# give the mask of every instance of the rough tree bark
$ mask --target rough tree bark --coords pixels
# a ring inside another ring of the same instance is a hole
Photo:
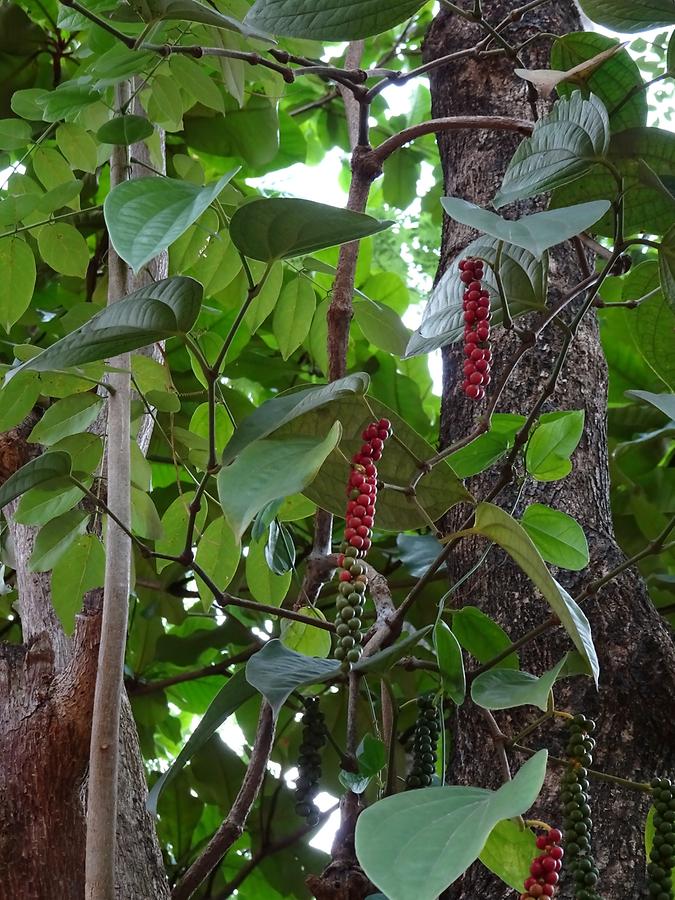
[[[558,705],[593,716],[598,722],[595,767],[643,782],[664,770],[675,738],[672,716],[663,716],[675,689],[675,655],[671,640],[636,571],[629,571],[602,590],[587,606],[602,669],[599,693],[586,678],[567,681]],[[612,531],[605,418],[607,373],[594,316],[587,316],[573,343],[556,390],[543,409],[584,409],[587,422],[571,475],[563,481],[541,485],[527,480],[515,511],[519,516],[530,502],[542,502],[576,516],[588,535],[592,565],[581,574],[559,572],[559,577],[572,593],[623,560]],[[640,896],[644,878],[643,827],[648,804],[647,796],[598,781],[592,784],[594,830],[603,834],[594,844],[601,875],[600,893],[608,900]],[[505,59],[470,60],[431,73],[432,110],[435,117],[469,114],[531,116],[525,85],[513,75],[513,63]],[[446,192],[487,206],[520,139],[509,134],[457,132],[438,136]],[[457,606],[474,604],[496,619],[515,640],[547,617],[549,611],[532,586],[500,551],[492,550],[487,563],[453,598]],[[482,717],[468,703],[458,711],[454,725],[454,752],[447,780],[495,788],[502,778],[498,758]],[[527,413],[542,389],[560,343],[559,332],[549,326],[537,348],[522,361],[500,403],[497,411]],[[446,446],[468,433],[477,414],[475,405],[460,393],[462,349],[457,345],[444,351],[441,444]],[[479,28],[443,10],[432,24],[424,47],[429,60],[476,43]],[[536,30],[562,34],[581,29],[575,5],[567,0],[533,10],[509,32],[516,43]],[[446,894],[448,900],[471,900],[485,896],[506,899],[514,894],[477,863]],[[520,652],[523,669],[539,674],[552,665],[571,644],[560,629]],[[551,286],[554,297],[581,279],[574,254],[563,249],[551,260]],[[467,229],[445,221],[439,276],[474,235]],[[450,560],[450,578],[454,580],[476,561],[481,544],[462,540]],[[560,824],[561,814],[554,775],[548,782],[536,812],[545,820]],[[496,381],[515,344],[513,338],[499,328],[492,334]],[[548,45],[539,40],[525,56],[529,69],[548,66]],[[530,746],[561,748],[560,727],[527,738]],[[498,0],[483,0],[484,15],[491,21],[500,21],[510,10],[511,4]],[[512,735],[527,719],[520,714],[497,716],[503,729]],[[495,477],[494,472],[469,485],[478,497],[484,496]],[[517,501],[515,485],[501,493],[499,500],[508,510]],[[448,518],[447,530],[455,528],[464,510]],[[511,766],[518,767],[525,758],[510,752]],[[570,897],[569,886],[561,890],[561,897]]]
[[[31,573],[27,569],[37,530],[12,521],[15,503],[5,509],[14,551],[23,641],[22,645],[0,645],[0,900],[81,900],[84,894],[85,804],[90,735],[101,620],[102,590],[88,593],[72,639],[66,636],[51,604],[50,573]],[[135,726],[128,699],[123,696],[120,741],[121,764],[118,800],[115,895],[122,900],[168,900],[169,888],[152,818],[145,808],[147,784]],[[41,449],[25,441],[39,416],[34,412],[23,424],[0,436],[0,483]],[[167,261],[165,253],[150,265],[130,290],[167,275]],[[139,430],[138,441],[144,453],[148,446],[153,420],[147,419]],[[132,146],[132,157],[149,164],[145,144]],[[104,415],[91,428],[104,435],[106,425]],[[133,165],[132,177],[148,174],[142,165]]]

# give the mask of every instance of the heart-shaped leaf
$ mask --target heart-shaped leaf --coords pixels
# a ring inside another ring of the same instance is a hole
[[[520,822],[505,818],[494,827],[479,857],[481,862],[504,882],[520,893],[523,885],[523,872],[528,872],[531,862],[538,854],[534,832]]]
[[[524,764],[514,778],[496,791],[470,787],[433,787],[408,791],[383,799],[364,810],[358,818],[356,830],[356,851],[358,859],[368,877],[392,900],[433,900],[460,876],[479,856],[493,828],[499,821],[524,813],[535,801],[542,787],[546,770],[547,752],[542,750]]]
[[[549,248],[587,230],[607,212],[611,205],[607,200],[592,201],[558,210],[549,210],[522,217],[517,220],[508,220],[457,197],[441,197],[441,204],[448,215],[456,221],[474,228],[500,240],[528,250],[535,256],[539,257]]]
[[[528,576],[538,588],[565,629],[579,652],[588,663],[593,673],[593,678],[597,685],[599,673],[599,664],[592,638],[590,625],[583,611],[568,593],[552,577],[532,541],[521,525],[502,509],[490,503],[482,503],[477,506],[474,531],[499,544]]]
[[[252,442],[268,436],[295,418],[331,402],[352,394],[364,395],[369,385],[369,377],[364,373],[355,373],[325,385],[312,385],[300,389],[285,392],[267,401],[259,407],[239,425],[225,449],[222,459],[222,465],[227,466]]]
[[[562,512],[541,504],[530,504],[523,514],[521,522],[545,561],[551,564],[574,571],[578,571],[586,567],[589,561],[588,544],[583,530],[576,520]]]
[[[341,432],[340,423],[336,421],[323,437],[285,437],[280,440],[264,439],[248,445],[234,462],[220,471],[218,475],[218,494],[223,512],[238,541],[257,513],[272,501],[304,490],[315,478],[325,460],[338,444]]]
[[[466,606],[461,609],[452,612],[452,630],[460,645],[481,663],[487,662],[507,648],[512,642],[508,634],[492,619],[475,606]],[[519,669],[519,657],[514,651],[497,665],[501,668]]]
[[[364,214],[307,200],[292,198],[259,198],[239,207],[232,217],[230,225],[230,236],[235,246],[247,257],[268,262],[274,260],[295,257],[363,238],[387,229],[393,222],[381,221]]]
[[[29,245],[18,236],[9,236],[0,239],[0,270],[3,274],[0,284],[0,325],[7,333],[13,324],[20,318],[29,306],[33,293],[36,277],[36,268],[34,255]]]
[[[332,679],[340,673],[341,665],[339,661],[332,659],[318,659],[301,654],[287,648],[277,639],[266,642],[264,647],[249,659],[246,666],[246,680],[266,698],[276,716],[291,693],[299,688]]]
[[[255,694],[254,688],[247,680],[243,670],[239,670],[231,677],[214,698],[199,723],[190,736],[187,742],[169,769],[159,778],[150,791],[146,803],[147,809],[152,815],[156,815],[159,796],[169,783],[177,776],[198,750],[206,744],[221,725],[245,702]]]
[[[51,371],[111,357],[173,336],[186,334],[197,319],[201,305],[202,287],[196,280],[182,276],[175,276],[146,286],[118,301],[107,306],[82,326],[19,366],[12,375],[26,369],[36,371]]]
[[[61,451],[51,451],[43,454],[35,459],[31,460],[11,475],[0,487],[0,509],[30,489],[49,480],[69,475],[71,471],[71,458],[69,454]]]
[[[610,132],[607,112],[601,101],[591,94],[588,100],[584,99],[580,91],[575,91],[568,99],[559,99],[550,113],[536,123],[531,137],[523,140],[510,162],[503,179],[502,186],[494,198],[493,205],[498,208],[515,201],[528,198],[567,183],[584,174],[608,151]]]
[[[506,669],[491,669],[476,677],[471,686],[471,698],[477,705],[490,710],[510,708],[525,705],[534,705],[546,712],[550,692],[567,660],[564,656],[556,666],[538,678],[526,672]]]
[[[526,466],[529,473],[538,481],[554,481],[565,477],[571,470],[570,456],[576,448],[583,434],[584,418],[583,409],[543,415],[539,424],[535,429],[528,442],[526,454]]]
[[[112,244],[120,257],[136,271],[178,239],[205,211],[239,170],[235,169],[224,175],[215,183],[202,187],[187,181],[169,178],[147,177],[123,182],[111,190],[104,202],[104,216]]]

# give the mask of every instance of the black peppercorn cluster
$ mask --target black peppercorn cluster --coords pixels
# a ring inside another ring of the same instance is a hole
[[[569,721],[567,752],[569,765],[563,777],[561,797],[565,816],[564,824],[567,837],[566,847],[569,870],[574,879],[574,897],[578,900],[602,900],[596,890],[599,874],[591,851],[591,834],[592,828],[591,809],[589,803],[589,790],[588,769],[592,764],[595,741],[591,736],[596,723],[582,715],[578,715]]]
[[[411,789],[430,786],[435,769],[437,758],[436,749],[440,732],[438,713],[434,704],[433,694],[424,694],[417,699],[418,713],[413,735],[408,745],[408,750],[413,756],[411,769],[406,780],[406,788]]]
[[[303,733],[298,762],[299,775],[296,782],[295,797],[296,801],[295,810],[298,815],[306,819],[308,825],[315,826],[320,820],[319,810],[314,802],[314,798],[318,792],[321,773],[321,750],[326,742],[326,728],[324,716],[319,707],[319,698],[305,698],[305,711],[302,718]]]
[[[675,789],[669,778],[656,778],[651,783],[654,800],[654,821],[655,833],[650,854],[650,861],[647,867],[648,879],[648,896],[654,900],[673,900],[672,879],[675,851]]]
[[[345,669],[359,660],[361,653],[361,618],[368,580],[365,567],[359,560],[370,550],[377,495],[377,463],[381,458],[385,443],[392,434],[391,422],[386,418],[368,424],[362,434],[364,442],[359,451],[353,455],[347,487],[346,524],[343,541],[340,546],[336,576],[338,580],[338,597],[336,607],[336,632],[338,640],[333,656],[341,662]]]

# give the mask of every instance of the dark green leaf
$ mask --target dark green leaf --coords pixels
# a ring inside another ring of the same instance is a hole
[[[106,307],[94,316],[85,324],[22,364],[15,372],[29,369],[35,371],[53,371],[105,358],[136,349],[169,337],[187,333],[196,320],[201,305],[202,289],[198,282],[183,276],[176,276],[149,285]]]
[[[356,754],[360,772],[366,775],[373,776],[382,770],[386,764],[387,760],[387,751],[384,743],[370,734],[366,734],[363,738],[357,749]]]
[[[604,61],[599,67],[583,77],[584,85],[607,107],[612,132],[646,124],[648,104],[646,90],[642,89],[643,81],[637,64],[627,49],[623,48]],[[598,54],[616,47],[616,39],[588,31],[563,35],[554,42],[551,52],[551,64],[553,68],[566,70],[583,63]],[[574,88],[570,82],[563,82],[557,86],[558,96],[569,96]]]
[[[265,558],[270,569],[275,574],[280,575],[292,570],[295,564],[295,548],[290,531],[283,524],[274,520],[270,523],[267,543],[265,547]]]
[[[223,455],[222,464],[227,467],[251,442],[268,436],[293,419],[328,403],[353,394],[362,395],[368,390],[369,378],[365,373],[355,373],[325,385],[314,385],[283,393],[269,400],[259,407],[238,426]]]
[[[393,223],[387,221],[379,221],[367,215],[306,200],[291,198],[260,198],[240,206],[231,219],[230,236],[236,247],[249,258],[265,261],[295,257],[362,238],[384,230]]]
[[[96,136],[99,142],[117,145],[130,145],[150,137],[154,132],[153,126],[146,117],[128,114],[112,118],[98,129]]]
[[[55,443],[64,437],[78,432],[85,431],[94,421],[103,405],[103,399],[91,393],[83,393],[62,399],[49,408],[31,432],[28,438],[30,442],[48,446]]]
[[[30,572],[44,572],[52,569],[61,558],[68,552],[72,545],[86,530],[89,519],[89,512],[73,509],[52,520],[42,527],[36,538],[33,551],[28,566]]]
[[[111,241],[116,251],[136,272],[183,234],[205,211],[221,192],[238,170],[234,169],[224,175],[215,183],[202,187],[186,181],[168,178],[148,177],[122,182],[107,195],[104,204],[104,215]]]
[[[514,778],[495,792],[475,787],[434,787],[403,792],[383,799],[364,810],[358,818],[356,832],[356,849],[358,860],[369,878],[392,900],[433,900],[458,878],[478,857],[497,822],[524,813],[535,801],[541,789],[546,771],[547,752],[542,750],[524,764]]]
[[[383,673],[389,669],[396,661],[404,656],[426,636],[430,633],[433,626],[429,625],[406,635],[391,646],[370,656],[364,656],[352,667],[358,672],[378,672]]]
[[[53,606],[66,634],[70,635],[74,632],[76,614],[80,611],[84,595],[89,590],[102,587],[104,583],[105,561],[105,552],[99,538],[93,534],[83,534],[74,541],[67,554],[61,557],[53,567],[51,581],[51,595]]]
[[[248,25],[230,16],[220,13],[216,8],[208,6],[196,0],[160,0],[160,2],[152,4],[152,20],[173,20],[195,22],[215,27],[237,32],[247,37],[252,37],[269,42],[270,38],[269,34]]]
[[[639,391],[626,391],[627,396],[644,401],[660,411],[670,419],[675,420],[675,394],[657,394],[646,391]]]
[[[580,5],[586,15],[594,22],[614,31],[625,33],[631,33],[644,31],[675,23],[675,11],[672,0],[580,0]]]
[[[232,676],[216,696],[171,767],[157,781],[149,793],[146,803],[147,808],[152,815],[156,815],[159,796],[163,790],[180,772],[193,756],[213,735],[226,720],[233,713],[255,693],[253,688],[247,680],[242,669]]]
[[[659,268],[661,288],[664,296],[675,315],[675,224],[663,237],[659,251]]]
[[[443,549],[443,545],[432,534],[418,535],[398,534],[396,541],[400,554],[401,561],[413,577],[420,577],[424,575]]]
[[[537,121],[531,137],[524,140],[509,163],[500,189],[492,202],[498,208],[515,201],[528,198],[567,183],[588,171],[595,162],[608,151],[610,133],[607,112],[601,101],[591,94],[588,100],[583,99],[581,92],[576,91],[567,99],[558,100],[549,114]]]
[[[389,441],[378,464],[378,475],[384,483],[404,487],[420,472],[415,459],[422,460],[433,457],[434,451],[402,418],[378,401],[369,398],[367,407],[362,397],[349,395],[329,405],[315,410],[289,423],[277,435],[285,439],[292,435],[316,436],[325,435],[335,421],[341,421],[343,433],[340,445],[328,458],[315,480],[304,492],[313,502],[336,515],[343,517],[345,513],[345,492],[349,471],[349,460],[362,446],[362,431],[370,421],[384,417],[390,420],[397,439]],[[422,477],[417,486],[415,500],[402,492],[383,488],[379,491],[376,526],[387,530],[398,531],[427,526],[429,519],[436,520],[453,505],[464,500],[471,501],[471,496],[446,463],[442,462]]]
[[[384,32],[413,15],[424,4],[424,0],[394,0],[385,4],[378,0],[347,0],[338,6],[330,6],[320,0],[257,0],[247,15],[245,22],[276,35],[306,38],[322,41],[351,41]]]
[[[323,463],[339,442],[341,431],[340,424],[336,421],[331,428],[324,433],[325,437],[305,437],[259,440],[247,446],[234,462],[220,470],[218,477],[218,495],[225,516],[238,541],[255,515],[271,501],[302,491],[315,479]]]
[[[246,666],[246,680],[266,698],[276,716],[291,693],[299,688],[332,679],[340,672],[341,664],[336,660],[319,659],[306,656],[288,649],[278,640],[269,640],[264,647],[250,658]]]
[[[370,299],[360,299],[356,298],[353,304],[355,320],[367,340],[376,347],[398,357],[404,357],[410,336],[410,332],[405,326],[396,312],[385,305]]]
[[[45,453],[35,459],[28,462],[8,478],[0,488],[0,509],[33,487],[55,478],[69,475],[71,471],[71,459],[68,453],[55,451]]]

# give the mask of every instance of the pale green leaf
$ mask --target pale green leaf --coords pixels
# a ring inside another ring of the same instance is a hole
[[[331,636],[327,630],[316,628],[302,622],[284,619],[282,622],[280,638],[282,643],[288,648],[306,656],[324,658],[329,656],[331,649]],[[309,618],[314,618],[320,621],[325,621],[325,616],[318,608],[310,607],[301,607],[298,612]]]
[[[461,648],[454,634],[443,621],[439,621],[434,630],[434,642],[438,664],[440,670],[444,689],[458,707],[464,702],[466,690],[466,681]]]
[[[75,622],[75,617],[81,608],[84,595],[87,591],[104,586],[105,552],[99,539],[94,534],[83,534],[76,539],[70,547],[67,555],[62,556],[52,569],[51,582],[51,596],[54,609],[64,629],[65,633],[69,635],[73,633]]]
[[[231,581],[237,569],[240,556],[240,547],[224,518],[220,517],[210,523],[203,533],[197,546],[195,561],[211,579],[219,590],[224,591]],[[211,608],[214,598],[212,592],[200,578],[196,577],[197,586],[203,608],[207,611]]]
[[[89,519],[89,513],[82,510],[71,510],[50,521],[40,530],[35,540],[34,548],[28,564],[29,572],[43,572],[52,569],[77,539],[85,533]]]
[[[273,329],[283,359],[287,360],[297,349],[307,336],[312,323],[316,306],[316,297],[313,286],[306,278],[297,277],[284,286],[280,294],[274,310]]]
[[[13,324],[20,318],[29,306],[33,293],[36,277],[36,267],[33,252],[25,241],[16,236],[0,238],[0,270],[2,274],[0,281],[0,325],[8,332]]]
[[[56,141],[59,148],[66,159],[71,165],[73,169],[80,170],[90,173],[95,173],[97,166],[97,145],[90,133],[80,126],[72,123],[62,123],[56,130]]]
[[[528,873],[531,862],[539,854],[534,833],[521,823],[513,819],[504,819],[495,825],[479,857],[480,861],[503,881],[518,892],[522,892],[524,878],[523,873]]]
[[[490,710],[510,708],[525,705],[535,705],[543,711],[547,710],[550,691],[555,683],[566,660],[564,656],[556,666],[538,678],[527,672],[495,668],[478,675],[471,684],[471,695],[473,702],[482,707]]]
[[[529,439],[526,452],[526,466],[529,473],[538,481],[554,481],[566,476],[571,470],[570,456],[576,448],[583,434],[584,420],[584,410],[575,410],[541,416],[540,422]]]
[[[89,261],[89,251],[86,241],[75,227],[65,222],[60,221],[45,225],[40,230],[38,236],[38,246],[42,259],[52,268],[61,274],[83,278],[86,274]]]
[[[271,571],[265,557],[265,540],[253,542],[249,545],[245,568],[247,586],[254,599],[259,602],[274,606],[280,606],[287,594],[292,578],[292,572],[288,571],[283,574],[278,575]]]
[[[33,487],[56,478],[70,474],[71,470],[71,459],[67,452],[52,452],[43,454],[35,459],[31,460],[11,475],[0,487],[0,509]]]
[[[573,571],[579,571],[587,566],[589,562],[588,544],[583,530],[576,520],[562,512],[541,504],[530,504],[522,515],[521,523],[546,562]]]
[[[64,437],[87,429],[94,421],[103,405],[103,399],[94,394],[88,393],[81,393],[58,401],[49,408],[28,436],[28,441],[48,446],[55,443]]]

